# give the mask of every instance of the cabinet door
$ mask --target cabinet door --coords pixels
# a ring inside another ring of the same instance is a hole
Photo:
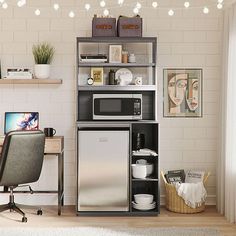
[[[129,211],[129,173],[128,169],[129,157],[129,131],[113,130],[88,130],[86,131],[82,130],[78,132],[78,207],[78,211]]]

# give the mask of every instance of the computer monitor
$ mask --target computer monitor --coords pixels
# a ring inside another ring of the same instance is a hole
[[[37,112],[5,112],[5,116],[4,131],[5,134],[11,131],[16,130],[38,130],[39,128],[39,113]]]

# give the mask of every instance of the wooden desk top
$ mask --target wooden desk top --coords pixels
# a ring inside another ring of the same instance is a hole
[[[45,144],[45,149],[44,153],[47,154],[59,154],[63,152],[64,150],[64,136],[55,136],[51,137],[46,137]],[[4,141],[4,137],[2,136],[0,136],[0,152],[1,154],[2,146]]]

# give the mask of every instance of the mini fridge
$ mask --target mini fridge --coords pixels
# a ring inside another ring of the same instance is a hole
[[[83,212],[90,212],[115,211],[113,212],[129,211],[129,130],[119,130],[115,129],[113,130],[78,130],[78,197],[77,210]]]

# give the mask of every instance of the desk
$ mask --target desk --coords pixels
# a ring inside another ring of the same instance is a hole
[[[63,206],[64,202],[64,137],[62,136],[55,136],[53,137],[46,137],[45,143],[45,147],[44,154],[47,155],[56,155],[58,158],[58,190],[56,191],[33,191],[36,193],[57,193],[58,195],[58,215],[61,215],[61,207]],[[0,137],[0,152],[1,154],[4,138]],[[17,192],[22,192],[24,193],[28,191],[14,191]]]

